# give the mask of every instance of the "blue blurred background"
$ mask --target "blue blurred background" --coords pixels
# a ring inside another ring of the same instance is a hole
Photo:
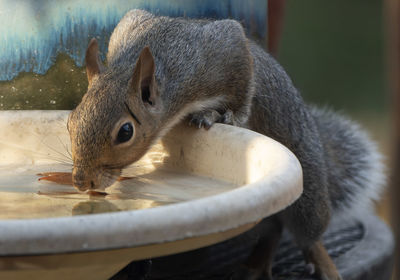
[[[0,27],[0,109],[71,109],[78,104],[87,87],[86,76],[82,67],[87,46],[91,38],[96,37],[99,41],[101,56],[104,60],[110,34],[116,25],[125,13],[131,9],[138,8],[147,10],[158,15],[179,16],[201,18],[234,18],[240,20],[247,29],[249,34],[261,38],[266,34],[266,23],[267,1],[263,0],[223,0],[219,1],[209,0],[196,1],[182,0],[165,1],[161,0],[71,0],[67,1],[59,0],[50,1],[46,0],[0,0],[0,18],[2,23]]]

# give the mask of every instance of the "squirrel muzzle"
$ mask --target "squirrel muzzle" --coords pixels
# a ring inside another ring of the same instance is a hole
[[[95,176],[92,175],[82,169],[78,168],[73,168],[72,174],[72,178],[73,186],[78,189],[78,190],[83,191],[94,189],[96,189],[97,184]]]

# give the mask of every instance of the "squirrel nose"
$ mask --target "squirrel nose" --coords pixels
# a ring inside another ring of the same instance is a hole
[[[79,181],[73,180],[73,186],[79,190],[81,191],[85,191],[89,189],[96,189],[94,181],[92,180],[84,182],[85,181]]]
[[[89,189],[91,185],[89,181],[89,183],[84,181],[85,180],[81,180],[73,178],[73,186],[79,190],[81,191],[85,191]]]
[[[83,171],[75,169],[74,169],[72,173],[72,177],[73,185],[74,187],[81,191],[85,191],[89,189],[94,189],[96,184],[95,184],[94,180],[91,180],[89,176]]]
[[[79,190],[82,191],[84,191],[88,189],[87,185],[84,184],[84,182],[78,181],[73,181],[73,186]]]

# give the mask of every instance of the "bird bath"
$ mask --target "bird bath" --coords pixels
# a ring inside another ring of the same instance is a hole
[[[182,125],[175,128],[160,141],[139,161],[126,169],[124,175],[134,178],[119,182],[107,189],[108,195],[104,197],[93,197],[75,192],[73,188],[48,182],[38,181],[37,173],[52,171],[71,171],[71,162],[68,158],[69,138],[66,126],[68,111],[0,111],[0,279],[107,279],[132,261],[183,252],[224,241],[250,229],[261,219],[282,210],[298,198],[302,191],[302,176],[300,164],[291,152],[276,141],[246,129],[217,124],[207,131]]]

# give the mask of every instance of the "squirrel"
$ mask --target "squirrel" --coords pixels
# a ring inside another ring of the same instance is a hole
[[[283,227],[287,228],[302,251],[311,273],[324,280],[337,280],[341,277],[320,239],[334,213],[342,212],[348,215],[358,206],[368,209],[365,205],[372,199],[376,199],[384,182],[383,167],[380,156],[375,145],[357,124],[331,111],[306,105],[288,75],[275,59],[247,37],[240,23],[230,19],[214,21],[156,16],[143,10],[131,10],[119,22],[110,38],[107,56],[107,67],[100,61],[97,41],[92,39],[87,49],[85,58],[88,81],[88,90],[80,103],[69,115],[67,127],[70,134],[73,163],[73,185],[80,190],[103,189],[115,182],[122,169],[142,157],[153,143],[182,120],[207,129],[217,122],[243,127],[265,135],[282,143],[296,155],[303,168],[304,191],[300,198],[286,209],[266,219],[268,229],[249,258],[237,279],[272,279],[271,265]]]

